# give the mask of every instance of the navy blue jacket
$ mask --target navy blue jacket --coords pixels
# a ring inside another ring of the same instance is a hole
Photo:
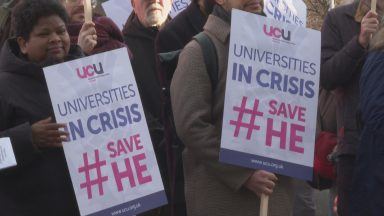
[[[364,66],[360,81],[360,99],[361,117],[363,128],[359,145],[357,151],[356,169],[353,181],[353,194],[351,202],[351,216],[378,216],[384,214],[384,204],[383,200],[384,188],[384,103],[384,52],[375,51],[369,54]]]

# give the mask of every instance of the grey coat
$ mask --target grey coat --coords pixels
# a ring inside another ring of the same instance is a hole
[[[219,150],[220,146],[227,66],[229,43],[230,25],[217,16],[210,15],[203,29],[213,41],[217,51],[219,68],[218,75],[218,83],[216,89],[212,93],[211,83],[205,67],[201,48],[195,41],[191,41],[184,49],[179,58],[179,62],[171,83],[171,93],[172,105],[177,133],[185,145],[183,156],[185,183],[185,191],[187,206],[187,212],[189,216],[232,216],[236,215],[247,216],[254,216],[259,215],[259,200],[258,196],[243,186],[254,171],[250,169],[219,163]],[[279,181],[269,202],[269,216],[291,215],[291,180],[287,177],[279,176]]]

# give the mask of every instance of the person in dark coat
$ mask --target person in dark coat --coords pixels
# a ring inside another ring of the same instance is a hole
[[[146,27],[140,22],[135,12],[132,12],[125,25],[123,30],[124,40],[130,49],[133,55],[133,58],[131,62],[133,70],[139,90],[144,109],[156,119],[160,120],[161,106],[160,92],[161,92],[159,81],[156,71],[155,54],[155,48],[154,41],[160,28],[167,23],[163,23],[159,26],[155,27]]]
[[[61,130],[65,125],[54,122],[54,116],[50,98],[42,67],[51,64],[73,59],[83,55],[79,47],[70,47],[69,37],[66,29],[67,15],[64,8],[55,1],[47,0],[30,0],[19,3],[13,11],[12,24],[16,37],[7,40],[1,51],[0,58],[0,137],[10,137],[18,166],[0,171],[0,211],[2,216],[69,216],[75,216],[79,214],[61,142],[66,139],[68,133]]]
[[[181,208],[185,213],[184,182],[182,160],[182,155],[183,145],[176,135],[176,131],[174,127],[172,112],[171,108],[169,88],[172,77],[177,65],[177,58],[174,59],[168,62],[160,62],[158,55],[156,59],[157,69],[157,73],[159,77],[162,91],[162,120],[165,131],[165,146],[169,163],[168,166],[171,171],[169,177],[169,183],[172,189],[170,193],[171,202],[177,202],[170,204],[178,206],[179,212],[177,215],[184,215],[187,213],[181,214]],[[209,14],[211,13],[215,2],[211,0],[193,0],[189,6],[185,10],[181,12],[165,26],[159,32],[156,38],[155,45],[157,54],[169,52],[182,49],[192,38],[195,35],[202,31]]]
[[[156,39],[156,53],[164,53],[182,49],[192,38],[194,36],[203,30],[203,27],[209,15],[212,11],[214,5],[214,1],[210,0],[193,0],[189,6],[185,10],[181,12],[173,19],[162,29],[160,31]],[[161,77],[162,86],[169,88],[172,77],[177,65],[177,59],[169,63],[165,64],[158,64],[159,68],[158,69],[159,76]]]
[[[161,90],[159,80],[156,71],[155,48],[155,39],[159,31],[169,20],[169,13],[171,9],[171,0],[152,1],[138,0],[132,0],[133,11],[124,26],[123,31],[124,40],[131,51],[133,56],[131,62],[133,70],[143,106],[152,141],[167,194],[169,199],[169,188],[168,181],[169,171],[167,168],[167,161],[164,143],[163,126],[161,120]],[[169,205],[164,208],[157,209],[144,215],[162,215],[166,216],[175,215],[179,216],[178,214],[174,214],[173,209]]]
[[[384,64],[384,29],[381,29],[379,33],[373,38],[372,49],[368,56],[363,68],[362,74],[360,80],[360,106],[362,125],[361,139],[357,151],[356,168],[353,181],[352,194],[350,208],[351,216],[376,216],[383,215],[384,211],[384,204],[383,200],[384,188],[384,122],[384,78],[383,74]]]
[[[90,55],[115,49],[120,48],[125,46],[122,34],[120,30],[114,22],[110,18],[103,16],[93,16],[93,22],[85,23],[84,10],[84,0],[61,0],[61,2],[65,8],[70,18],[70,22],[67,26],[68,31],[71,40],[71,44],[78,44],[83,50],[87,55]]]
[[[378,15],[370,10],[370,0],[361,0],[332,10],[327,14],[322,27],[322,42],[320,85],[327,90],[335,90],[337,101],[336,105],[338,134],[339,139],[337,156],[337,179],[336,181],[338,193],[338,212],[340,216],[349,216],[348,208],[352,186],[351,183],[355,162],[356,149],[360,136],[356,119],[359,97],[359,81],[361,69],[370,39],[372,34],[377,31],[379,22]],[[378,8],[380,11],[383,1],[378,1]]]

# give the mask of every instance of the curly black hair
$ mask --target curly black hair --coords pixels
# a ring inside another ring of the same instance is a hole
[[[13,8],[12,15],[12,28],[14,36],[24,38],[25,40],[29,39],[30,34],[40,18],[55,15],[59,16],[63,20],[66,25],[69,19],[68,15],[65,9],[59,1],[55,0],[22,0]]]

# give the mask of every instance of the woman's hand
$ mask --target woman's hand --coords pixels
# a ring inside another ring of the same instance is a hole
[[[39,148],[60,147],[62,147],[62,141],[66,141],[68,139],[69,133],[65,131],[59,130],[64,128],[67,126],[64,124],[52,123],[52,120],[50,116],[49,118],[39,121],[35,123],[31,126],[32,130],[32,140],[34,145]]]

